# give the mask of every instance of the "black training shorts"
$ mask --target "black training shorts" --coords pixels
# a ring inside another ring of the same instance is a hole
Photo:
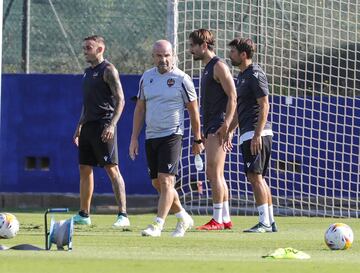
[[[272,136],[263,136],[262,139],[262,148],[259,154],[255,155],[251,155],[251,151],[250,147],[251,143],[251,139],[243,142],[241,146],[242,154],[243,156],[245,173],[252,172],[252,173],[261,174],[262,176],[266,175],[269,162],[271,153],[272,141]]]
[[[206,138],[209,136],[207,135],[215,134],[220,127],[222,126],[223,122],[224,121],[220,121],[218,122],[214,122],[204,130],[204,137]]]
[[[118,159],[117,136],[116,129],[115,127],[114,138],[105,143],[101,140],[101,136],[104,129],[107,124],[103,122],[96,121],[92,122],[88,122],[83,125],[81,129],[79,140],[79,164],[86,165],[103,167],[104,165],[114,164],[118,165]]]
[[[146,154],[149,172],[150,178],[154,179],[158,177],[158,173],[165,173],[175,175],[177,175],[179,162],[181,156],[182,142],[182,135],[173,134],[169,136],[157,138],[149,139],[146,140],[145,143]]]

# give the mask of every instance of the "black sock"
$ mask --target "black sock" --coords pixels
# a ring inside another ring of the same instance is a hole
[[[87,217],[85,218],[89,217],[89,214],[81,210],[80,210],[78,214],[83,217]]]
[[[118,216],[121,216],[128,217],[128,216],[126,212],[120,212],[119,211]]]

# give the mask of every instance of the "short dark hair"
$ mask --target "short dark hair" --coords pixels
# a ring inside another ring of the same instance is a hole
[[[213,35],[210,30],[204,29],[199,29],[190,33],[189,38],[190,39],[192,39],[193,43],[196,44],[201,45],[205,43],[207,44],[209,50],[213,51],[214,50],[215,40]]]
[[[239,53],[246,52],[247,56],[248,59],[252,59],[253,56],[256,50],[256,46],[254,42],[249,38],[236,38],[232,40],[228,45],[237,49]]]
[[[105,39],[101,36],[97,35],[94,35],[86,37],[82,40],[85,41],[91,40],[101,44],[105,45]]]

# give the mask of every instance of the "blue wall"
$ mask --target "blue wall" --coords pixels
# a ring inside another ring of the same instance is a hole
[[[79,192],[79,176],[78,171],[77,148],[72,142],[72,137],[80,115],[82,99],[81,82],[82,75],[30,75],[13,74],[2,76],[2,85],[1,148],[0,191],[37,192]],[[118,127],[118,136],[120,169],[126,181],[127,190],[129,194],[142,194],[155,193],[148,178],[143,145],[139,156],[134,162],[128,157],[128,149],[132,126],[132,119],[135,103],[129,99],[137,94],[139,76],[129,76],[121,76],[126,100],[126,105]],[[103,169],[95,168],[95,192],[102,193],[112,191],[110,183]],[[36,157],[37,168],[29,170],[25,170],[26,157]],[[39,161],[43,157],[48,157],[50,161],[50,170],[41,170]],[[139,143],[144,143],[142,138]]]
[[[0,191],[33,192],[79,192],[79,176],[78,171],[77,148],[72,142],[72,137],[79,118],[82,100],[81,75],[26,75],[12,74],[2,76],[2,96],[0,178]],[[339,96],[305,97],[294,98],[291,105],[286,105],[286,98],[282,96],[272,96],[272,123],[274,131],[271,176],[271,185],[279,185],[277,195],[291,196],[295,192],[312,193],[321,195],[338,196],[357,195],[359,191],[360,153],[360,98],[344,98]],[[137,94],[139,76],[126,75],[121,77],[126,99],[126,105],[118,127],[118,136],[120,168],[125,180],[128,194],[144,194],[155,193],[148,178],[144,148],[144,133],[140,139],[140,155],[134,163],[128,156],[128,149],[132,127],[132,120],[135,103],[130,99]],[[95,191],[99,193],[112,192],[111,186],[104,170],[95,168]],[[25,169],[27,156],[36,159],[36,167],[29,169]],[[42,170],[40,164],[41,158],[47,158],[51,161],[49,170]],[[240,151],[234,151],[231,162],[238,162]],[[240,190],[248,186],[244,183],[239,183]],[[190,170],[185,168],[183,175]],[[241,182],[245,179],[241,173]],[[231,175],[237,175],[234,171]]]

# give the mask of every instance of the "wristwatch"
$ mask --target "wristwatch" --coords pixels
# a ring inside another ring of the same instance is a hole
[[[202,139],[198,139],[197,141],[196,138],[193,142],[197,144],[202,144],[203,143]]]

